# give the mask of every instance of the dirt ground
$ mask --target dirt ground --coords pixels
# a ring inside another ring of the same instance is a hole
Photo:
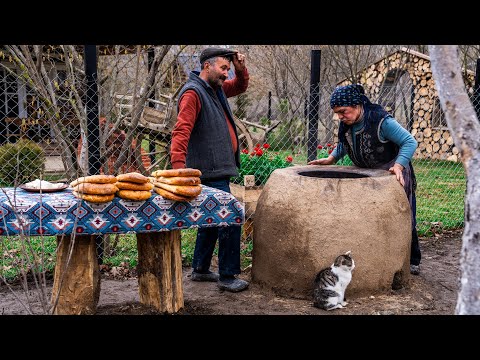
[[[369,315],[390,315],[397,314],[420,315],[450,315],[454,313],[459,285],[459,261],[461,246],[462,229],[454,231],[446,231],[433,237],[420,239],[422,254],[421,275],[411,276],[410,287],[380,295],[349,299],[349,305],[345,308],[327,312],[313,307],[311,301],[278,297],[272,292],[252,283],[248,289],[239,293],[220,292],[214,283],[199,283],[190,280],[190,268],[183,268],[185,308],[178,315],[344,315],[348,314]],[[102,274],[101,293],[97,311],[97,315],[153,315],[158,314],[155,310],[142,305],[139,301],[137,278],[128,277],[129,273],[107,271]],[[4,286],[0,286],[0,314],[28,314],[16,296],[25,299],[24,293],[18,288],[13,292]],[[250,272],[247,268],[241,277],[250,281]],[[35,313],[41,313],[41,308],[35,303]],[[31,298],[34,298],[34,292],[30,291]]]

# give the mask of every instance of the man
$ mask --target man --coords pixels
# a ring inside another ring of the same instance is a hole
[[[233,50],[222,48],[207,48],[200,54],[201,72],[192,71],[187,82],[179,93],[177,121],[172,132],[171,157],[172,167],[176,169],[186,167],[199,169],[202,173],[201,180],[204,185],[230,192],[230,177],[237,176],[240,165],[238,136],[227,98],[243,93],[248,87],[249,76],[245,64],[245,56]],[[234,276],[240,273],[240,240],[241,228],[236,226],[198,229],[192,265],[192,281],[216,281],[219,289],[233,292],[245,290],[250,283]],[[218,254],[220,274],[210,271],[211,261],[217,238],[219,242]],[[231,61],[235,69],[235,79],[227,80]]]

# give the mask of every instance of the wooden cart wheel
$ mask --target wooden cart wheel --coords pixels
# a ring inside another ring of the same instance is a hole
[[[235,116],[234,117],[234,122],[237,128],[238,135],[239,141],[240,151],[247,148],[250,154],[253,151],[254,147],[253,140],[251,135],[246,125],[242,123],[240,119]]]

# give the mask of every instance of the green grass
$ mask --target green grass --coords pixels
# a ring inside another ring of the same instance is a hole
[[[293,152],[289,150],[283,150],[277,152],[280,156],[284,158],[290,154],[293,158],[293,165],[307,165],[307,155],[306,151],[302,149],[300,152]],[[349,166],[353,164],[348,155],[347,155],[335,164],[338,165]],[[326,158],[329,155],[327,150],[323,149],[317,149],[317,154],[316,159]]]
[[[434,160],[414,160],[413,164],[417,180],[417,189],[416,193],[417,201],[417,228],[420,235],[425,236],[431,235],[433,229],[441,228],[446,229],[461,228],[464,224],[464,199],[466,187],[466,179],[464,170],[462,164],[448,161]]]
[[[4,277],[7,281],[11,281],[17,278],[21,274],[22,268],[25,273],[32,271],[38,273],[44,271],[48,272],[53,270],[55,266],[56,254],[55,255],[56,245],[56,237],[52,236],[45,236],[25,237],[15,236],[13,237],[0,237],[0,276]],[[43,253],[43,262],[41,257]]]

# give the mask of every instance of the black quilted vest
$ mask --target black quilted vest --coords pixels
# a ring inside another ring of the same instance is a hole
[[[366,168],[378,168],[386,164],[395,159],[399,152],[399,146],[390,141],[382,141],[380,138],[380,127],[382,123],[386,118],[391,117],[379,104],[364,104],[364,128],[355,134],[352,133],[352,126],[347,126],[340,122],[339,135],[339,141],[342,142],[351,160],[356,166]],[[348,129],[355,138],[353,149],[346,138]]]

